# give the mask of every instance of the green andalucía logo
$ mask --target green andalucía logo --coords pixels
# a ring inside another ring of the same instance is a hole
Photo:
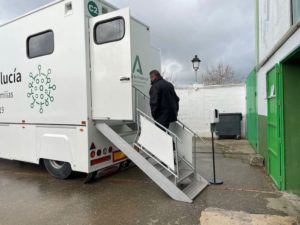
[[[139,56],[137,55],[134,62],[133,67],[133,74],[137,73],[136,72],[140,74],[138,75],[143,75],[142,67],[141,64]]]
[[[31,108],[38,108],[38,109],[41,114],[44,112],[44,108],[49,106],[51,102],[55,101],[54,100],[53,93],[56,89],[56,85],[52,84],[51,78],[50,77],[51,73],[51,69],[47,69],[47,73],[40,72],[42,71],[42,67],[40,64],[38,67],[38,73],[34,76],[32,72],[29,74],[30,80],[28,87],[29,87],[29,92],[27,93],[27,97],[32,99],[32,103],[30,105]]]

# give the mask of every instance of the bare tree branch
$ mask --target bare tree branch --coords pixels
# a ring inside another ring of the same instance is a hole
[[[220,63],[215,66],[213,66],[209,68],[207,68],[204,74],[203,81],[204,79],[204,85],[214,85],[233,84],[240,83],[241,81],[241,79],[239,79],[236,77],[234,72],[231,66],[222,64],[223,63]]]

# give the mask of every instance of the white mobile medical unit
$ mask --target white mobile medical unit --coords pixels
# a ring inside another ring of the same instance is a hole
[[[160,68],[160,54],[158,50],[150,46],[149,27],[131,17],[128,8],[119,10],[104,1],[96,0],[59,0],[5,24],[0,26],[0,158],[23,161],[37,164],[44,162],[46,168],[50,174],[59,179],[65,179],[74,171],[88,173],[87,180],[93,179],[97,171],[116,165],[128,164],[129,158],[174,199],[189,202],[207,186],[207,182],[196,172],[195,153],[195,144],[196,134],[179,122],[173,124],[170,130],[162,130],[150,116],[148,97],[150,83],[148,74],[151,69]]]

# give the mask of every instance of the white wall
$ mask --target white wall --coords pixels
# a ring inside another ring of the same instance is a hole
[[[261,115],[267,115],[267,105],[266,86],[266,75],[268,71],[272,69],[275,65],[281,61],[286,57],[294,50],[300,46],[300,30],[297,30],[284,44],[268,61],[263,67],[261,67],[257,73],[257,92],[258,110],[258,114]]]
[[[245,134],[246,96],[245,85],[229,85],[225,86],[209,86],[205,87],[197,86],[185,88],[177,88],[176,91],[180,99],[179,119],[193,130],[198,134],[205,137],[210,137],[210,127],[208,119],[208,115],[209,109],[215,108],[219,109],[219,113],[242,113],[243,117],[242,126],[242,136],[246,135]]]
[[[287,32],[291,25],[291,6],[290,1],[286,0],[259,0],[259,61],[261,61],[270,53],[272,49],[283,36]]]

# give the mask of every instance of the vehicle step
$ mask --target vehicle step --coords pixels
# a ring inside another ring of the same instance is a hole
[[[193,179],[193,182],[187,186],[187,187],[183,189],[183,191],[189,198],[193,200],[204,188],[208,186],[207,180],[206,182],[204,179],[199,180]]]
[[[140,149],[139,150],[138,152],[141,154],[139,155],[142,155],[145,159],[149,159],[150,157],[150,156]],[[134,142],[134,144],[135,144],[135,143]]]
[[[135,130],[131,131],[126,131],[118,133],[121,137],[129,136],[134,135],[138,134],[137,133],[137,131]]]
[[[127,126],[133,130],[137,130],[137,124],[135,123],[128,123]]]
[[[154,159],[150,157],[151,158],[147,158],[148,162],[149,162],[154,166],[160,163],[156,162],[158,161]]]
[[[172,177],[174,178],[174,175],[169,171],[165,169],[161,171],[164,176],[168,178],[173,178]],[[171,180],[172,180],[173,179],[171,179]]]
[[[187,178],[189,177],[194,173],[193,170],[187,169],[179,169],[179,178],[177,180],[177,184],[179,184]]]
[[[153,166],[157,169],[157,170],[162,171],[166,169],[161,165],[158,163]]]
[[[133,163],[134,163],[160,187],[175,200],[191,203],[192,201],[190,197],[186,193],[188,193],[192,197],[196,196],[208,183],[204,184],[205,179],[198,174],[195,176],[188,175],[194,172],[191,170],[187,171],[188,169],[184,162],[182,162],[182,167],[178,162],[180,170],[180,180],[187,179],[187,177],[191,183],[195,180],[203,181],[199,182],[192,187],[187,183],[184,185],[177,185],[177,182],[172,182],[177,180],[175,180],[175,176],[170,175],[172,177],[166,177],[170,174],[168,170],[164,169],[160,171],[155,168],[155,165],[160,164],[159,162],[152,158],[147,159],[137,151],[137,148],[132,146],[107,124],[105,123],[97,123],[96,128],[109,140],[119,149],[121,149]],[[186,194],[182,191],[185,190]],[[148,156],[151,156],[150,152]],[[173,181],[171,180],[173,176]]]

